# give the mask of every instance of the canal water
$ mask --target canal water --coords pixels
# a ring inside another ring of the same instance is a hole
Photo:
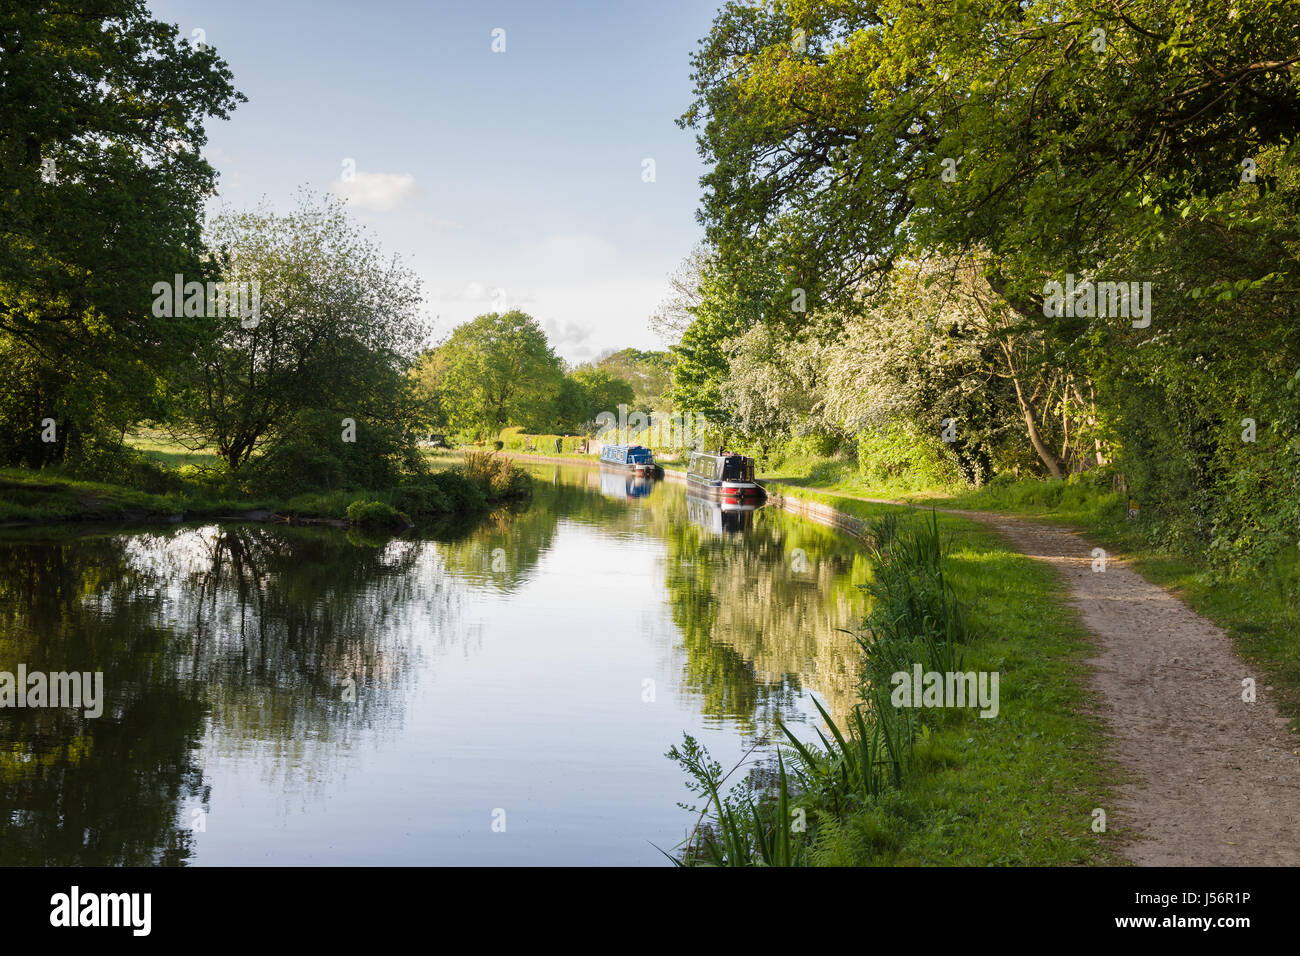
[[[689,732],[728,768],[756,745],[751,762],[771,755],[779,719],[809,737],[819,723],[812,697],[839,716],[856,698],[859,654],[850,629],[862,616],[866,562],[848,538],[771,508],[730,514],[668,482],[644,483],[584,466],[537,466],[533,501],[471,525],[385,540],[325,527],[208,523],[161,528],[31,528],[0,531],[0,672],[103,671],[105,703],[98,719],[68,708],[0,708],[0,864],[102,865],[661,864],[694,823],[682,771],[663,754]]]

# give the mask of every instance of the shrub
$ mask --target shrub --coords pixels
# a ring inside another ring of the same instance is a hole
[[[354,441],[340,441],[340,418],[335,412],[313,409],[300,412],[292,423],[272,439],[266,450],[240,470],[253,493],[281,495],[309,489],[332,490],[342,488],[376,489],[395,487],[405,476],[425,470],[423,458],[408,436],[397,426],[379,421],[357,419]]]
[[[440,485],[434,479],[417,484],[405,485],[399,488],[395,495],[395,506],[416,521],[424,520],[445,514],[453,510],[452,504]]]
[[[527,473],[507,457],[487,453],[471,452],[465,455],[464,473],[466,477],[480,487],[489,500],[524,496],[531,490],[531,480]]]
[[[436,487],[446,500],[448,513],[470,513],[484,510],[487,506],[487,499],[482,489],[457,469],[451,469],[432,475],[429,479],[429,483]]]
[[[930,438],[923,436],[910,424],[895,420],[882,428],[863,431],[858,435],[858,458],[861,475],[868,485],[913,490],[948,487],[963,483],[957,468],[944,454],[937,434]]]
[[[384,502],[369,500],[356,500],[349,505],[346,512],[350,523],[363,528],[394,528],[411,526],[409,518]]]

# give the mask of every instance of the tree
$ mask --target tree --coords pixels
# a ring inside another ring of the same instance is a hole
[[[650,320],[651,328],[668,343],[676,343],[680,340],[693,320],[695,311],[702,301],[701,289],[704,275],[708,268],[710,257],[708,247],[699,244],[682,261],[669,277],[670,294],[656,309]]]
[[[1229,192],[1239,185],[1244,163],[1271,145],[1290,141],[1300,121],[1300,89],[1294,81],[1300,1],[1268,0],[1244,6],[1209,0],[1138,0],[1105,6],[1081,0],[977,0],[955,6],[945,0],[821,0],[753,5],[733,0],[723,7],[693,60],[696,100],[679,122],[699,130],[699,149],[710,164],[700,216],[720,259],[758,275],[776,259],[790,285],[804,287],[812,300],[851,294],[917,248],[986,249],[998,266],[994,286],[1030,309],[1041,272],[1096,264],[1137,235],[1158,230],[1162,213],[1193,196]]]
[[[608,412],[617,417],[619,405],[633,406],[636,396],[632,383],[611,373],[608,369],[601,367],[582,367],[575,370],[567,379],[575,385],[581,397],[581,412],[577,418],[568,420],[574,431],[589,423],[593,423],[601,413]]]
[[[408,373],[417,406],[422,428],[432,432],[446,430],[448,426],[448,415],[442,389],[442,380],[449,358],[444,350],[434,348],[422,351],[414,361]]]
[[[693,320],[683,334],[680,342],[670,348],[672,367],[672,383],[666,394],[674,408],[719,420],[726,416],[725,404],[719,390],[729,370],[725,343],[753,326],[770,318],[785,320],[772,303],[777,281],[767,273],[757,275],[741,270],[733,270],[724,261],[710,262],[701,276],[699,303],[693,306]]]
[[[502,313],[486,313],[455,329],[447,341],[437,348],[445,363],[438,385],[450,428],[480,436],[497,434],[504,427],[514,425],[529,427],[545,426],[564,377],[563,366],[536,320],[519,310]]]
[[[364,436],[383,430],[390,446],[411,423],[413,409],[405,395],[407,362],[426,331],[417,311],[420,300],[418,279],[397,261],[384,259],[375,243],[350,222],[341,203],[302,195],[296,208],[282,215],[263,208],[247,212],[226,211],[215,219],[208,232],[226,283],[237,289],[259,290],[260,306],[257,316],[227,307],[225,315],[207,315],[211,333],[197,351],[193,369],[176,382],[177,406],[183,427],[212,444],[231,472],[240,469],[258,452],[279,442],[323,441],[343,455],[345,444],[365,446]],[[342,439],[344,417],[354,421],[356,441]]]
[[[646,412],[670,410],[665,395],[671,381],[672,360],[669,353],[661,351],[645,351],[634,348],[624,348],[604,355],[596,360],[590,367],[628,384],[633,390],[632,397],[619,400],[640,411]],[[603,404],[600,410],[616,409],[618,402]]]
[[[59,419],[59,442],[27,446],[26,457],[61,458],[90,439],[90,433],[119,430],[152,407],[154,370],[186,354],[195,328],[186,320],[154,316],[150,310],[152,284],[180,273],[197,281],[207,278],[200,233],[203,201],[214,191],[215,172],[198,152],[206,141],[204,118],[225,118],[243,97],[232,88],[230,71],[211,46],[191,44],[172,26],[154,20],[141,0],[65,0],[57,3],[7,4],[0,11],[0,333],[7,374],[27,370],[31,405],[5,408],[7,430],[32,431],[46,414]]]

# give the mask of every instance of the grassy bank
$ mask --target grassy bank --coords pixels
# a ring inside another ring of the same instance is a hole
[[[281,516],[286,518],[343,522],[376,527],[399,527],[448,516],[481,512],[500,502],[526,497],[531,483],[526,474],[502,457],[480,454],[438,456],[427,475],[414,475],[398,488],[310,490],[290,495],[255,495],[215,489],[213,484],[192,479],[169,464],[172,457],[181,454],[174,446],[152,447],[147,443],[141,450],[159,464],[168,492],[149,492],[117,484],[79,479],[54,468],[38,471],[16,468],[0,469],[0,523],[38,523],[64,521],[171,521],[223,517]]]
[[[942,587],[918,599],[905,582],[919,576],[909,567],[892,576],[897,598],[871,626],[878,630],[889,620],[899,621],[944,590],[964,608],[952,629],[935,620],[942,610],[915,616],[916,629],[937,627],[930,648],[895,634],[889,646],[873,643],[866,667],[893,666],[903,659],[924,661],[927,670],[940,661],[960,661],[954,669],[1000,673],[1000,707],[996,717],[982,718],[974,708],[895,709],[878,697],[863,708],[865,726],[841,745],[830,737],[831,759],[812,755],[827,771],[821,775],[791,746],[776,773],[786,773],[790,784],[786,807],[757,792],[732,792],[731,822],[747,827],[749,851],[738,842],[722,855],[738,862],[755,857],[765,821],[774,852],[783,847],[798,862],[811,865],[1073,865],[1115,863],[1117,835],[1092,832],[1092,808],[1107,805],[1119,771],[1106,758],[1106,735],[1083,683],[1081,661],[1091,653],[1088,635],[1063,601],[1062,585],[1050,568],[1009,550],[994,536],[966,519],[940,514],[936,528],[944,544],[941,571]],[[884,516],[908,510],[858,501],[839,501],[846,511],[878,526]],[[774,822],[802,808],[810,824],[805,836],[785,834]],[[876,740],[876,758],[855,761],[844,752],[861,749],[863,734]],[[875,761],[886,769],[868,787],[860,768]],[[727,830],[713,805],[710,832],[720,837]],[[876,583],[889,576],[877,570]],[[884,733],[876,729],[883,715]]]

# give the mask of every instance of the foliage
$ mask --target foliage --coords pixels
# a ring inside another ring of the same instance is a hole
[[[422,324],[415,311],[420,299],[418,280],[397,262],[384,259],[376,244],[351,223],[341,203],[300,195],[297,207],[284,215],[267,209],[219,215],[208,230],[209,242],[218,250],[224,281],[260,285],[260,316],[248,317],[230,309],[225,317],[210,317],[211,335],[198,351],[196,365],[175,383],[175,405],[184,429],[213,444],[231,472],[241,469],[259,452],[296,461],[311,453],[312,442],[333,459],[358,459],[340,446],[346,442],[344,419],[354,421],[359,443],[367,432],[368,452],[382,458],[401,453],[402,437],[416,418],[404,371],[406,356],[422,336]],[[346,474],[322,477],[323,487],[351,479]],[[326,419],[336,423],[328,436]]]
[[[619,404],[624,403],[636,410],[646,412],[672,410],[665,394],[671,382],[672,359],[669,353],[661,351],[645,351],[629,347],[606,354],[587,366],[582,366],[575,370],[575,376],[587,369],[627,383],[631,389],[630,395],[622,391],[599,401],[599,411],[616,411]]]
[[[411,522],[406,515],[401,514],[388,504],[378,501],[356,500],[347,507],[347,516],[350,523],[362,528],[397,528],[409,526]]]
[[[673,394],[767,446],[810,429],[860,435],[860,464],[869,475],[887,475],[901,458],[927,456],[944,421],[953,426],[940,452],[972,486],[1001,474],[1060,477],[1100,468],[1140,501],[1149,541],[1202,557],[1220,573],[1265,565],[1296,542],[1300,519],[1299,315],[1300,191],[1294,135],[1300,104],[1295,0],[1271,0],[1244,8],[1211,0],[1142,0],[1112,9],[1072,0],[996,1],[770,2],[725,4],[693,59],[696,97],[680,122],[696,130],[708,170],[700,214],[709,242],[694,259],[695,295],[679,297],[692,320],[682,332]],[[1046,309],[1050,280],[1092,290],[1097,282],[1149,283],[1145,315],[1099,308]],[[915,434],[914,456],[885,437]]]
[[[478,437],[495,434],[507,425],[544,426],[565,376],[562,363],[552,350],[541,327],[531,316],[517,310],[505,313],[486,313],[456,328],[448,339],[438,347],[437,378],[432,384],[451,430],[470,433]],[[427,390],[421,397],[430,400]]]
[[[207,118],[224,118],[244,98],[234,90],[229,69],[212,46],[192,46],[173,26],[154,20],[140,0],[77,1],[55,5],[6,4],[0,12],[0,333],[0,420],[4,425],[0,461],[37,465],[77,458],[88,445],[117,441],[133,419],[157,412],[156,373],[183,361],[197,330],[189,319],[156,316],[151,312],[152,284],[179,273],[196,280],[210,277],[200,236],[202,206],[215,187],[215,171],[201,155]],[[57,422],[57,441],[41,441],[42,419]]]
[[[584,431],[593,426],[598,416],[603,412],[617,413],[620,405],[633,405],[637,399],[637,394],[629,381],[606,368],[584,366],[576,369],[565,379],[573,385],[579,404],[576,414],[556,415],[556,423],[569,426],[566,430],[575,432]]]
[[[488,497],[494,500],[527,496],[531,487],[531,477],[509,458],[501,455],[481,452],[467,452],[464,457],[463,473],[466,478],[483,489]]]

